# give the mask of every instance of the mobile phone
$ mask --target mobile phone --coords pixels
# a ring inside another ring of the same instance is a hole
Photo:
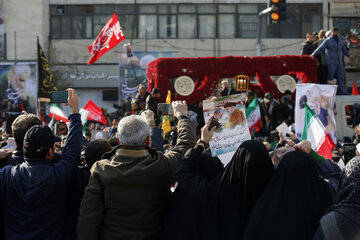
[[[172,115],[174,114],[172,104],[164,103],[159,103],[157,106],[157,114],[160,115]]]
[[[210,125],[208,129],[210,132],[211,130],[215,125],[215,128],[216,126],[215,131],[221,128],[221,126],[219,122],[217,121],[216,120],[213,116],[211,119]]]
[[[12,124],[16,118],[22,114],[22,112],[6,112],[6,133],[8,134],[12,134],[12,130],[11,128]]]
[[[54,91],[50,93],[50,102],[53,103],[67,103],[68,101],[68,92],[66,91]]]
[[[55,134],[58,135],[67,135],[68,131],[68,129],[66,123],[60,122],[59,124],[58,122],[55,126]]]
[[[355,144],[351,143],[347,143],[343,145],[343,154],[345,166],[354,156],[355,158],[356,152],[356,148]]]

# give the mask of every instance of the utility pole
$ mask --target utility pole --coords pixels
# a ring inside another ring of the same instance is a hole
[[[257,20],[258,21],[257,28],[256,48],[256,56],[261,56],[262,45],[261,38],[261,22],[262,24],[261,17],[264,15],[270,12],[271,12],[272,8],[270,7],[267,8],[263,10],[264,11],[259,12]]]
[[[256,44],[257,44],[256,49],[256,54],[257,56],[261,56],[262,45],[261,38],[261,17],[266,14],[269,13],[270,17],[268,22],[277,24],[280,20],[286,20],[286,0],[269,0],[268,4],[268,8],[258,13],[257,35]]]

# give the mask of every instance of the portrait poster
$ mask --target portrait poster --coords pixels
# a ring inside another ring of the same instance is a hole
[[[203,106],[204,118],[206,123],[212,119],[216,122],[217,128],[214,133],[213,137],[209,143],[212,155],[213,156],[218,156],[236,151],[240,144],[245,141],[251,139],[251,137],[246,119],[245,108],[246,94],[237,94],[221,98],[213,99],[208,99],[203,101]]]
[[[126,50],[120,50],[118,56],[119,71],[120,85],[120,98],[124,100],[128,98],[134,98],[137,93],[139,84],[148,85],[147,80],[147,68],[150,63],[158,58],[170,57],[174,56],[172,51],[146,51],[148,52],[140,51],[136,51],[132,52],[133,56],[128,58]]]
[[[7,102],[5,103],[12,102],[11,106],[9,106],[8,111],[13,112],[18,112],[25,111],[29,113],[36,113],[37,105],[37,92],[38,88],[37,63],[35,62],[7,62],[5,63],[0,63],[0,99],[1,103]]]
[[[334,143],[336,143],[336,125],[334,112],[335,104],[335,100],[337,89],[337,85],[310,84],[297,84],[296,89],[296,95],[295,118],[295,130],[297,139],[301,139],[302,134],[304,126],[305,113],[304,102],[310,107],[320,120],[324,126],[327,132],[331,137]]]

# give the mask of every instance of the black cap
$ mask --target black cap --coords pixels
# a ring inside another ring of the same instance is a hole
[[[53,145],[56,142],[60,142],[61,140],[62,139],[54,135],[51,129],[47,126],[40,125],[36,125],[32,127],[26,132],[24,139],[23,148],[23,149],[25,157],[30,158],[40,158],[45,156],[48,151]]]

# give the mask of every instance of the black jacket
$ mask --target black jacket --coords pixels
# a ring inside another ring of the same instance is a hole
[[[1,161],[0,166],[1,166],[0,168],[2,168],[9,165],[16,166],[16,165],[21,163],[24,162],[24,157],[22,148],[17,147],[14,152],[5,159],[6,160]]]
[[[305,41],[302,45],[301,55],[310,55],[315,51],[316,47],[311,43],[307,41]]]
[[[0,169],[8,165],[15,166],[24,162],[24,158],[23,149],[18,147],[17,147],[14,152],[10,155],[4,160],[0,162]],[[54,162],[58,162],[60,158],[60,154],[56,153],[54,153],[53,160]]]
[[[66,195],[72,180],[75,174],[75,170],[80,158],[82,132],[82,128],[80,114],[73,114],[69,116],[70,125],[66,143],[60,159],[56,164],[53,160],[40,158],[25,158],[23,163],[15,166],[7,166],[0,170],[0,198],[4,211],[4,235],[5,239],[63,239],[65,233],[66,207]]]
[[[146,98],[146,105],[145,109],[148,109],[154,112],[155,115],[157,115],[157,111],[158,99],[150,95]]]

